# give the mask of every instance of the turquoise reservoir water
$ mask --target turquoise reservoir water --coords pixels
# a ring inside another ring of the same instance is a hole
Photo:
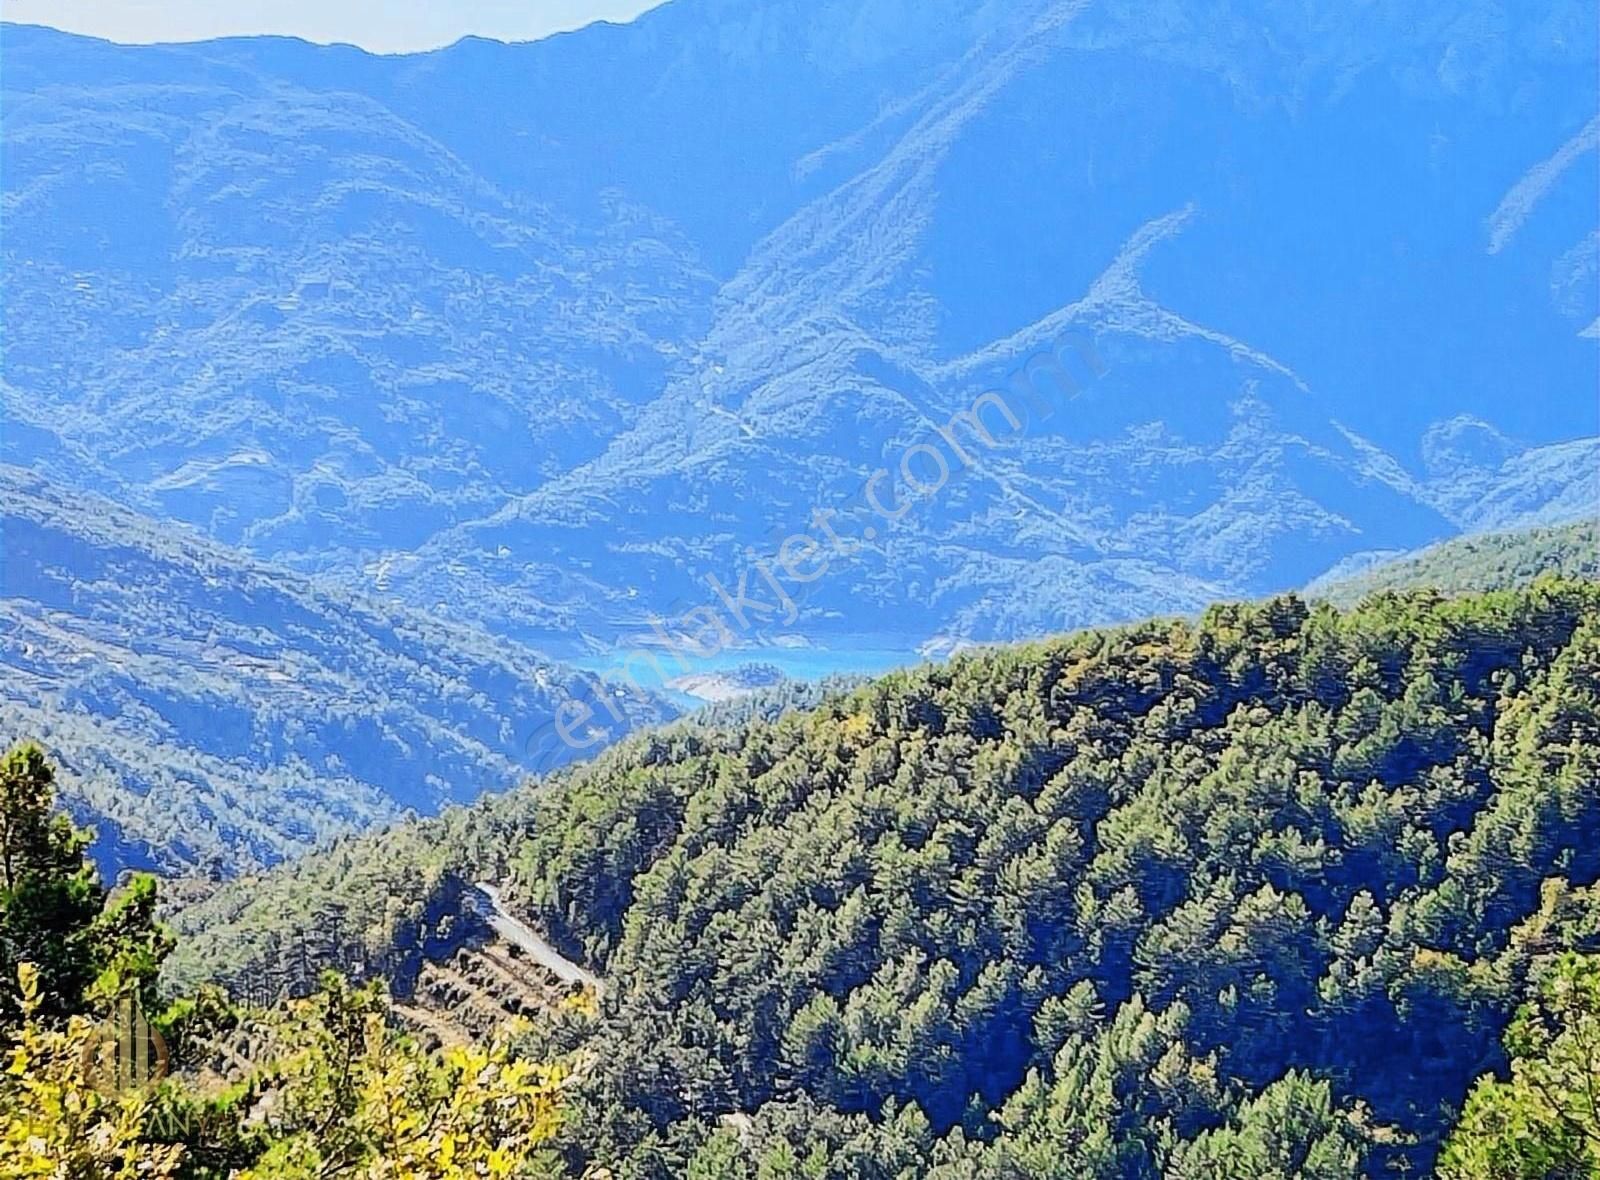
[[[702,658],[656,653],[653,660],[640,651],[629,651],[572,660],[575,665],[610,680],[633,683],[642,688],[671,691],[664,682],[683,676],[712,674],[750,664],[769,664],[780,669],[786,676],[799,680],[816,680],[837,674],[874,675],[924,662],[918,652],[877,648],[766,647],[730,650]]]

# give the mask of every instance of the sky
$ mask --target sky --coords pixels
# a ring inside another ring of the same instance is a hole
[[[403,52],[437,48],[469,34],[507,40],[530,40],[599,20],[627,21],[661,0],[6,0],[3,11],[5,20],[43,25],[129,43],[199,40],[222,36],[267,33],[298,36],[316,42],[349,42],[374,52]]]

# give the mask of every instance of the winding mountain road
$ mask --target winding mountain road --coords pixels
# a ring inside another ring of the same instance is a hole
[[[600,993],[605,988],[602,980],[576,963],[566,958],[551,944],[506,908],[501,888],[488,882],[475,882],[474,887],[487,911],[487,923],[500,938],[517,947],[528,957],[555,974],[565,982],[583,984]]]

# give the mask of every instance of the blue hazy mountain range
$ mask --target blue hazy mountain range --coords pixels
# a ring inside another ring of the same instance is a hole
[[[562,655],[602,651],[702,607],[730,616],[709,577],[729,588],[825,512],[826,571],[765,600],[739,639],[905,647],[1041,633],[1298,585],[1355,554],[1408,549],[1456,534],[1594,514],[1597,489],[1596,9],[1586,2],[1310,5],[938,0],[675,0],[635,21],[518,45],[469,40],[430,54],[387,58],[271,37],[134,49],[23,26],[4,27],[4,459],[159,519],[178,519],[258,559]],[[1007,391],[1015,428],[989,403],[992,448],[965,429],[966,463],[939,432],[989,390]],[[1032,365],[1051,414],[1020,412],[1021,376]],[[882,468],[881,501],[907,510],[892,522],[867,503],[862,487]],[[933,483],[949,467],[946,484],[912,505],[905,475]]]

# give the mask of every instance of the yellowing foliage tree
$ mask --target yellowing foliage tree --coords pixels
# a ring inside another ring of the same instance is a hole
[[[42,999],[38,970],[24,963],[18,971],[24,1018],[14,1037],[4,1075],[0,1077],[0,1176],[10,1180],[166,1180],[177,1175],[184,1148],[178,1145],[153,1142],[145,1137],[153,1106],[153,1096],[141,1092],[105,1093],[87,1083],[82,1067],[94,1033],[89,1021],[77,1016],[64,1026],[39,1020]]]
[[[484,1048],[455,1048],[431,1053],[387,1023],[388,1000],[377,986],[355,987],[333,975],[315,995],[263,1017],[260,1070],[221,1094],[208,1095],[176,1078],[143,1091],[103,1092],[83,1072],[95,1027],[80,1017],[63,1026],[38,1019],[38,973],[24,966],[21,987],[28,1006],[0,1083],[0,1177],[10,1180],[167,1180],[216,1175],[242,1180],[470,1180],[562,1176],[562,1165],[547,1148],[560,1122],[563,1067],[517,1060],[504,1038]],[[246,1167],[218,1169],[216,1161],[249,1157]]]
[[[257,1081],[258,1098],[245,1118],[266,1127],[273,1145],[240,1180],[305,1180],[333,1176],[357,1176],[381,1180],[464,1180],[473,1177],[560,1176],[560,1163],[545,1150],[559,1124],[563,1068],[514,1059],[504,1039],[482,1049],[457,1047],[429,1054],[387,1024],[387,1001],[377,987],[357,988],[331,975],[318,994],[292,1005],[273,1034],[275,1064]]]
[[[561,1163],[547,1148],[559,1124],[564,1068],[516,1059],[504,1039],[481,1048],[430,1052],[392,1026],[389,1001],[380,984],[358,987],[331,972],[308,998],[269,1011],[236,1010],[216,993],[189,997],[156,1017],[181,1051],[160,1058],[178,1072],[163,1079],[140,1057],[142,1071],[104,1070],[108,1032],[117,1033],[116,1053],[132,1043],[112,1014],[141,1012],[172,939],[155,920],[156,884],[144,877],[112,897],[81,857],[86,839],[53,811],[53,775],[37,747],[22,746],[0,760],[0,968],[0,1033],[11,1043],[0,1083],[0,1180],[443,1180],[561,1175]],[[198,1069],[212,1033],[235,1034],[242,1025],[253,1039],[247,1058],[222,1045],[226,1077]]]

